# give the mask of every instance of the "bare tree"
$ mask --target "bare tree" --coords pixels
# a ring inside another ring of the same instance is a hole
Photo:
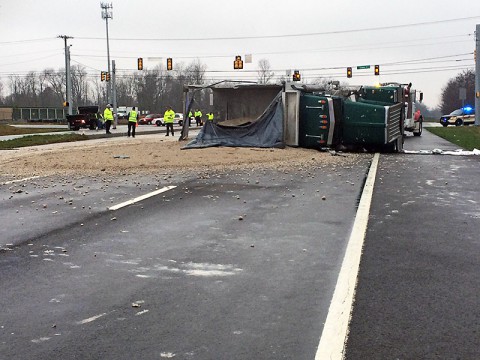
[[[89,102],[87,97],[88,91],[87,73],[84,67],[79,65],[71,66],[72,97],[72,101],[76,106],[83,105],[88,105]]]
[[[203,84],[204,82],[204,78],[206,69],[206,65],[201,63],[199,59],[195,59],[191,64],[186,67],[186,74],[187,80],[190,84],[199,85]]]
[[[258,82],[261,84],[267,84],[273,78],[275,74],[271,70],[271,68],[269,60],[265,59],[260,59],[258,62],[258,69],[259,67],[258,74]]]
[[[475,72],[471,70],[465,70],[454,78],[450,79],[446,86],[442,89],[441,102],[440,108],[444,114],[449,113],[454,110],[458,108],[462,107],[462,100],[459,99],[459,88],[466,88],[466,100],[465,104],[473,105],[475,100],[474,98],[475,94]]]
[[[4,86],[2,82],[0,80],[0,104],[4,104]]]
[[[43,73],[44,78],[46,83],[51,87],[57,98],[58,103],[60,104],[66,99],[65,92],[65,71],[61,69],[57,72],[52,69],[45,69]]]
[[[158,101],[160,90],[158,84],[158,80],[160,76],[160,72],[159,68],[151,70],[145,70],[140,73],[136,74],[134,78],[134,86],[136,94],[138,100],[138,104],[139,108],[153,112],[154,111],[160,111]]]

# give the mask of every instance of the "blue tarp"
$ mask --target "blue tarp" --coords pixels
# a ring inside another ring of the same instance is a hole
[[[270,104],[261,116],[253,122],[238,126],[223,126],[210,121],[206,121],[203,127],[195,139],[186,145],[183,149],[194,148],[201,148],[217,146],[238,147],[282,148],[285,147],[283,139],[283,116],[282,93],[280,92]]]

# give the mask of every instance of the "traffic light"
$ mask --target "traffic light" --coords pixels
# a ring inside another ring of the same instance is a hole
[[[241,56],[237,55],[235,58],[234,65],[234,69],[243,69],[243,62],[241,58]]]
[[[293,81],[299,81],[301,80],[301,76],[299,70],[294,70],[293,77]]]
[[[105,72],[105,79],[106,81],[110,81],[110,73],[109,72]]]
[[[138,70],[143,70],[143,58],[138,58],[137,61],[137,66]]]
[[[64,108],[65,107],[69,107],[69,102],[65,101],[63,103]]]
[[[167,70],[172,70],[173,68],[173,59],[171,58],[167,58]]]
[[[380,75],[380,67],[379,65],[375,65],[374,68],[374,75]]]
[[[352,67],[347,67],[347,78],[352,78]]]
[[[106,79],[106,72],[102,71],[101,74],[101,81],[105,81]]]

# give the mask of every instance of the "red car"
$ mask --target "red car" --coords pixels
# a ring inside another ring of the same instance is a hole
[[[149,114],[143,117],[138,120],[139,125],[147,124],[149,125],[153,123],[153,119],[158,118],[163,116],[159,114]]]

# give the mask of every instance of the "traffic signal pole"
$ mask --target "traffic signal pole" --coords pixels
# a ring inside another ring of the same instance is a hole
[[[117,103],[116,92],[116,71],[115,60],[112,60],[112,72],[111,83],[112,87],[113,107],[114,118],[113,129],[117,129],[116,128],[118,124]]]
[[[480,24],[476,25],[475,39],[476,43],[475,52],[476,56],[475,57],[475,126],[480,126],[480,58],[479,60],[480,54]]]

